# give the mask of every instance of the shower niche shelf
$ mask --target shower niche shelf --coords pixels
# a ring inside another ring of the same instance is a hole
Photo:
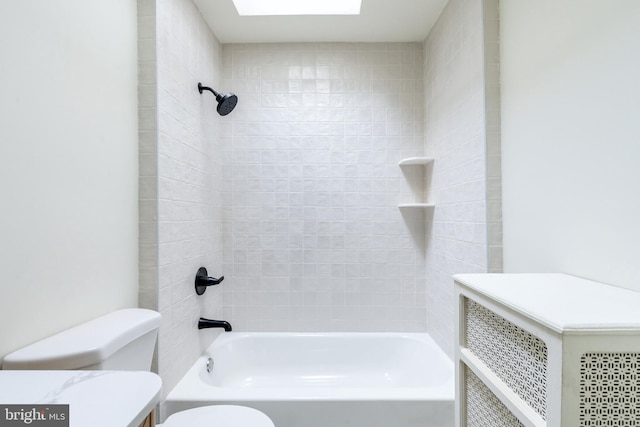
[[[430,169],[430,165],[434,162],[434,158],[430,157],[409,157],[399,161],[398,165],[400,168],[409,167],[405,172],[405,176],[413,189],[415,202],[403,203],[398,205],[398,209],[408,209],[431,210],[435,207],[435,203],[427,203],[422,200],[426,200],[424,187],[426,183],[427,170]]]
[[[411,158],[406,158],[399,161],[398,164],[399,166],[414,165],[427,165],[433,162],[435,158],[427,157],[409,157]]]
[[[457,311],[456,322],[457,345],[455,357],[456,367],[456,426],[550,427],[573,426],[587,427],[640,425],[637,396],[637,389],[640,373],[640,293],[563,274],[463,274],[454,276]]]

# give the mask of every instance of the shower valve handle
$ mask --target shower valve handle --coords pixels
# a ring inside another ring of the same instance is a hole
[[[224,280],[224,276],[219,277],[221,278],[216,278],[208,276],[207,268],[202,267],[198,269],[195,279],[195,289],[197,295],[202,295],[206,290],[208,286],[218,285],[220,283]]]

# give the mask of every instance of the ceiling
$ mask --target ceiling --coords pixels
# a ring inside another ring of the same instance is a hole
[[[328,16],[239,16],[231,0],[194,0],[208,24],[221,43],[309,42],[394,42],[423,41],[445,6],[447,0],[362,0],[361,15]]]

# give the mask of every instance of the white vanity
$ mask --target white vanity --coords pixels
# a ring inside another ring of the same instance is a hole
[[[120,371],[94,371],[72,370],[68,371],[0,370],[0,405],[20,405],[24,407],[54,405],[69,405],[69,427],[138,427],[154,409],[160,400],[162,383],[159,376],[150,372]]]
[[[454,276],[458,311],[456,332],[458,337],[456,353],[456,426],[476,427],[549,426],[557,427],[626,426],[640,425],[640,293],[562,274],[478,274]]]

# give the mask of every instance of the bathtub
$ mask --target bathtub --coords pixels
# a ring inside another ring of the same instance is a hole
[[[229,332],[220,335],[168,395],[162,410],[165,417],[181,410],[212,404],[235,404],[256,408],[269,416],[277,427],[452,427],[454,422],[454,365],[427,334],[413,333],[243,333]],[[207,359],[213,360],[211,372],[207,372]]]

